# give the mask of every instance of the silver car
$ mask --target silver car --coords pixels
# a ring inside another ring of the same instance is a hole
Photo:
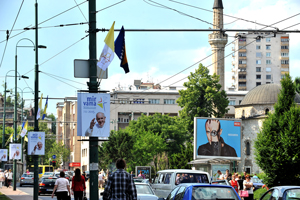
[[[158,198],[155,194],[153,190],[149,184],[145,183],[143,183],[135,182],[136,189],[137,193],[137,199],[140,200],[158,200]]]
[[[44,177],[53,177],[54,176],[54,172],[46,172],[42,175],[42,179]]]
[[[32,172],[28,173],[24,173],[21,177],[20,182],[20,187],[22,187],[24,185],[34,185],[34,173]]]

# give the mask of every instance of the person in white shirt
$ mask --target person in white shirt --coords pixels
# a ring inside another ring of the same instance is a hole
[[[98,183],[99,181],[98,185],[99,183],[99,188],[101,188],[102,190],[103,184],[103,175],[100,171],[98,177]]]
[[[13,176],[13,172],[12,174],[11,170],[10,168],[7,174],[6,172],[7,184],[7,188],[10,187],[12,180]]]
[[[95,118],[92,119],[92,120],[88,129],[86,130],[85,135],[86,136],[104,137],[106,137],[105,128],[104,129],[106,117],[104,113],[100,112],[99,111],[96,115],[96,118]],[[96,123],[95,120],[95,119],[96,119]]]
[[[224,176],[220,170],[217,171],[217,172],[219,175],[220,176],[216,179],[219,180],[224,180],[225,177]]]
[[[69,197],[70,194],[71,196],[69,181],[65,178],[65,174],[62,170],[60,173],[60,178],[59,178],[56,180],[52,195],[51,197],[53,198],[54,196],[55,190],[56,192],[57,200],[67,200]],[[69,195],[68,194],[69,191]]]
[[[0,169],[0,187],[2,188],[4,180],[5,180],[4,173],[3,174],[2,169]]]
[[[35,144],[33,151],[32,150],[31,155],[40,155],[41,153],[39,152],[42,152],[42,148],[43,146],[42,142],[39,141],[37,144],[36,146]]]

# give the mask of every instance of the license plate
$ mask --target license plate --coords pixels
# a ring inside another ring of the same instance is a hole
[[[53,191],[53,189],[47,189],[47,191]]]

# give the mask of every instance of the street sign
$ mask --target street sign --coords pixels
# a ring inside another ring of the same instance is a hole
[[[52,155],[52,158],[55,159],[56,159],[56,155]]]
[[[90,78],[89,69],[90,69],[90,65],[89,60],[75,59],[74,62],[74,77],[77,78]],[[98,67],[97,68],[97,76],[98,78],[107,79],[108,75],[108,70],[104,71]]]

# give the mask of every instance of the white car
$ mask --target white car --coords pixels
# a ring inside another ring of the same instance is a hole
[[[157,200],[159,199],[155,194],[153,190],[149,184],[145,183],[141,183],[135,182],[135,184],[137,192],[137,200]]]

